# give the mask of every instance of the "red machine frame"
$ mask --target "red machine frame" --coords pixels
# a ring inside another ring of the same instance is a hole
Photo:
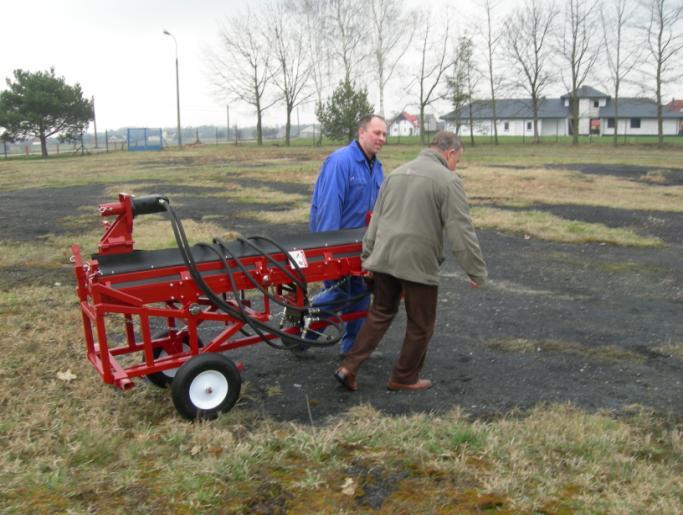
[[[133,250],[133,219],[136,214],[135,197],[121,193],[118,201],[100,205],[101,217],[116,216],[114,223],[104,222],[105,232],[99,243],[99,253],[85,261],[77,244],[72,249],[85,338],[87,357],[106,383],[127,391],[134,386],[133,378],[146,376],[159,386],[170,384],[176,409],[187,418],[211,418],[231,408],[239,395],[240,373],[245,369],[242,363],[234,364],[220,353],[265,342],[258,334],[245,335],[245,322],[222,311],[201,290],[184,264],[104,274],[101,266],[102,256],[120,256],[134,253],[157,252]],[[236,288],[234,292],[221,259],[197,263],[197,268],[212,291],[223,296],[227,303],[241,310],[257,321],[266,322],[273,319],[271,298],[256,291],[261,303],[247,301],[246,291],[255,289],[253,280],[290,305],[303,306],[307,300],[299,287],[292,287],[291,278],[263,255],[241,257],[252,280],[242,271],[236,270],[233,275]],[[362,275],[360,259],[361,245],[360,239],[337,245],[323,244],[325,233],[321,233],[321,245],[315,248],[299,249],[305,257],[306,266],[300,269],[307,283]],[[219,323],[222,329],[207,341],[201,342],[197,327],[208,321]],[[230,398],[215,405],[210,396],[223,386],[223,379],[215,374],[216,370],[226,377]],[[201,394],[208,398],[193,403],[191,390],[200,378],[210,381]],[[157,207],[149,209],[150,201],[162,204],[167,200],[157,196],[137,204],[139,214],[161,211]],[[298,273],[291,265],[292,256],[278,251],[269,255],[293,273]],[[112,320],[123,321],[124,338],[111,338]],[[365,310],[339,315],[345,321],[365,317]],[[163,334],[153,335],[150,321],[165,324]],[[294,326],[285,329],[296,336],[301,327]],[[321,327],[325,322],[313,321],[311,328]],[[265,337],[274,341],[280,336],[270,333]],[[175,386],[181,374],[185,385]],[[231,267],[236,265],[233,259],[227,261]],[[197,360],[200,355],[213,356]]]

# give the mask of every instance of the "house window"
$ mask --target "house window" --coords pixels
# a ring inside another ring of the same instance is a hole
[[[509,122],[505,121],[507,122],[504,122],[504,131],[509,131]]]
[[[528,121],[526,125],[526,128],[529,132],[532,128],[532,122]]]
[[[641,128],[641,119],[639,118],[631,118],[630,123],[630,128],[634,128],[637,129]]]
[[[607,121],[607,127],[613,129],[615,126],[615,119],[613,118],[608,118]]]
[[[599,100],[594,100],[593,102],[593,106],[594,108],[598,108],[599,106]]]

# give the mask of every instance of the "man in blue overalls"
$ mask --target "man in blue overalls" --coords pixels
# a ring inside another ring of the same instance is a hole
[[[384,118],[378,115],[367,115],[360,119],[358,125],[358,139],[330,154],[324,162],[314,188],[310,216],[310,230],[314,232],[333,231],[342,229],[359,228],[367,225],[368,215],[372,210],[384,177],[382,165],[377,155],[386,141],[387,127]],[[336,281],[325,281],[325,292],[314,299],[313,305],[334,312],[343,300],[369,293],[362,277],[354,277],[336,287]],[[350,349],[363,322],[363,318],[347,322],[341,343],[340,354],[345,355]],[[344,312],[367,310],[369,303],[369,295],[365,295],[358,301],[343,308]]]

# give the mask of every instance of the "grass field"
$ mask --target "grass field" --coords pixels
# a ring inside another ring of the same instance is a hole
[[[372,504],[359,502],[378,490],[388,492],[381,506],[382,513],[449,513],[497,510],[509,513],[679,513],[683,502],[683,434],[679,420],[668,420],[638,405],[617,417],[608,412],[587,413],[569,405],[547,405],[489,420],[475,420],[459,407],[444,415],[385,416],[369,406],[358,406],[318,426],[275,421],[262,414],[239,408],[211,423],[186,423],[152,388],[137,388],[126,395],[104,386],[84,356],[81,323],[72,284],[49,279],[68,268],[68,248],[75,236],[84,248],[94,249],[101,231],[92,199],[84,198],[78,213],[52,222],[73,232],[49,235],[36,242],[0,237],[0,352],[0,513],[146,513],[150,512],[213,513],[350,513],[374,511]],[[484,145],[466,149],[461,172],[473,205],[472,214],[477,227],[557,242],[578,243],[595,242],[656,249],[663,244],[657,237],[559,217],[536,209],[536,205],[573,205],[683,213],[683,186],[657,184],[663,173],[683,168],[683,146],[624,145],[617,152],[604,145],[546,145]],[[154,193],[158,181],[178,187],[205,187],[205,195],[236,202],[288,205],[287,211],[249,211],[244,216],[267,223],[306,221],[308,196],[265,186],[244,186],[251,181],[313,185],[321,161],[333,148],[228,145],[195,147],[152,153],[118,153],[39,160],[0,160],[0,192],[8,194],[29,189],[64,188],[103,184],[113,200],[119,190],[137,194]],[[585,163],[652,167],[652,182],[637,182],[618,177],[581,174],[569,166]],[[415,156],[418,145],[388,145],[381,156],[387,171]],[[154,219],[136,237],[148,248],[165,248],[174,243],[159,230],[163,221]],[[193,223],[190,231],[198,241],[230,233],[207,217]],[[683,342],[672,341],[669,351],[682,357]],[[34,270],[48,280],[27,280],[26,270]],[[567,165],[567,169],[544,169],[543,164]],[[529,342],[517,340],[504,344],[522,346]]]

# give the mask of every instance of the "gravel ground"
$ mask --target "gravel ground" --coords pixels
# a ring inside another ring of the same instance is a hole
[[[331,375],[339,361],[336,348],[315,349],[312,357],[304,360],[261,344],[233,352],[231,358],[244,361],[244,395],[235,409],[254,409],[276,419],[321,422],[351,406],[365,402],[386,413],[443,412],[459,406],[475,417],[493,417],[545,403],[571,403],[590,411],[609,410],[618,413],[636,403],[683,422],[683,361],[665,351],[667,345],[683,344],[683,243],[683,215],[666,212],[647,212],[570,205],[562,206],[535,206],[568,218],[603,223],[612,227],[627,227],[661,237],[667,244],[661,249],[637,249],[596,244],[573,245],[539,241],[487,230],[479,233],[491,280],[486,288],[471,290],[452,259],[447,260],[442,270],[437,328],[431,343],[424,374],[436,383],[430,391],[415,393],[389,393],[384,386],[402,342],[405,318],[399,315],[378,350],[359,372],[359,390],[353,394],[340,389]],[[39,241],[50,234],[72,234],[77,243],[79,231],[59,224],[64,217],[84,214],[82,206],[92,206],[95,220],[97,203],[113,200],[105,197],[103,184],[59,189],[30,189],[0,194],[0,217],[3,221],[3,238],[21,241]],[[177,210],[181,217],[217,216],[210,221],[245,234],[264,234],[283,239],[307,230],[304,224],[264,226],[235,216],[241,211],[265,206],[237,204],[202,196],[203,189],[184,190],[161,184],[158,191],[181,203]],[[72,271],[66,266],[60,269],[3,269],[0,285],[4,290],[19,283],[50,284],[56,281],[74,281]],[[307,186],[269,183],[270,188],[307,193]],[[612,169],[612,175],[632,175],[637,181],[647,170]],[[581,165],[584,173],[609,173],[605,166]],[[669,174],[670,184],[678,183],[678,170]],[[160,401],[168,394],[159,390]],[[155,388],[143,382],[140,387]]]

